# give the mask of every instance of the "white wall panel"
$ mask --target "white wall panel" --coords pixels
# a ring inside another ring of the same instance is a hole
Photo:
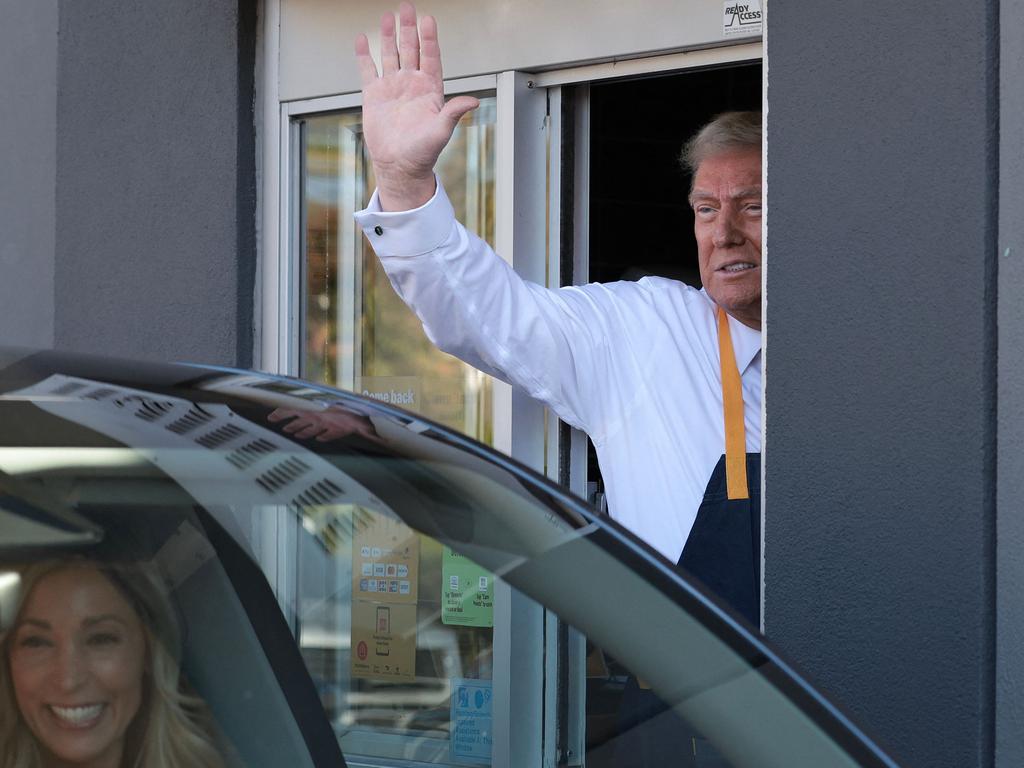
[[[488,0],[421,0],[417,10],[438,17],[446,78],[517,69],[527,71],[732,43],[751,38],[723,37],[723,3],[704,0],[645,0],[641,3],[624,3],[619,0]],[[355,91],[360,85],[352,54],[353,40],[360,31],[370,35],[372,48],[376,53],[379,18],[383,12],[397,8],[397,0],[281,0],[280,99],[284,101]]]

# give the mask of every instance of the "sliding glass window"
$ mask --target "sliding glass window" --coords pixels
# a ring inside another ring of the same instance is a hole
[[[352,111],[303,118],[300,122],[300,243],[303,277],[301,376],[396,404],[491,444],[492,440],[492,379],[438,349],[427,339],[417,318],[396,295],[364,235],[355,224],[352,214],[367,205],[375,183],[362,135],[361,113]],[[493,245],[495,233],[495,156],[496,98],[484,95],[480,108],[463,117],[436,167],[460,221]]]
[[[491,691],[494,644],[494,577],[410,528],[369,516],[359,524],[360,534],[327,561],[297,544],[288,555],[297,575],[292,617],[303,653],[346,754],[364,756],[373,766],[399,760],[447,764],[490,765],[490,733],[469,733],[454,722],[458,691]],[[359,110],[300,116],[292,124],[297,160],[297,230],[301,269],[300,376],[366,395],[420,414],[489,444],[494,442],[492,379],[436,348],[424,334],[419,321],[395,293],[363,233],[354,222],[353,213],[368,205],[375,183],[363,136]],[[462,119],[436,167],[460,221],[493,245],[495,234],[495,163],[496,100],[493,94],[481,94],[481,107]],[[464,591],[475,598],[452,609],[450,596]],[[306,529],[324,527],[324,520],[303,522]],[[383,643],[379,638],[395,635],[394,643]]]

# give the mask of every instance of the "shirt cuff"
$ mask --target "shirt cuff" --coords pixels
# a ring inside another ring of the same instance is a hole
[[[398,256],[415,256],[435,250],[448,239],[455,221],[453,208],[438,178],[434,196],[420,207],[408,211],[386,212],[381,209],[378,190],[375,190],[366,208],[354,214],[356,222],[361,228],[379,257]]]

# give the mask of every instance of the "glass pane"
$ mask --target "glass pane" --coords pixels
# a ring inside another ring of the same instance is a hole
[[[345,754],[407,759],[444,764],[490,765],[491,759],[491,691],[494,576],[430,537],[414,531],[384,506],[371,504],[304,508],[297,566],[299,583],[295,618],[301,650]]]
[[[631,673],[629,669],[593,643],[588,643],[586,659],[586,765],[590,768],[656,768],[660,766],[692,766],[696,768],[739,768],[726,759],[712,743],[674,707],[656,694],[646,682]]]
[[[490,764],[492,744],[491,628],[494,573],[593,639],[590,671],[607,698],[604,735],[588,744],[587,766],[843,767],[888,765],[789,673],[756,638],[738,633],[723,616],[676,580],[653,554],[558,490],[411,417],[305,384],[209,370],[137,366],[102,376],[103,361],[84,361],[71,373],[48,371],[46,354],[0,378],[0,689],[0,755],[22,755],[47,738],[18,707],[32,692],[26,649],[77,648],[75,638],[95,624],[91,613],[75,618],[74,590],[91,584],[120,599],[97,615],[122,610],[153,639],[121,678],[134,692],[127,711],[185,720],[209,761],[189,752],[174,764],[218,766],[338,766],[345,755],[353,765]],[[103,703],[91,696],[65,700],[56,713],[82,730]],[[332,427],[327,440],[305,439],[287,429],[293,418]],[[41,599],[45,576],[34,568],[42,560],[65,577]],[[147,740],[132,738],[120,744],[132,764],[157,764],[135,754]],[[163,596],[137,594],[151,576]],[[50,633],[22,645],[23,629]],[[156,695],[174,711],[155,710]],[[156,640],[171,640],[164,655]]]
[[[298,585],[295,621],[302,651],[319,686],[323,702],[347,753],[488,765],[491,751],[478,744],[463,755],[452,744],[452,690],[490,690],[491,673],[493,577],[431,540],[398,523],[386,523],[379,509],[363,507],[314,511],[303,520],[304,529],[341,535],[346,544],[328,547],[324,538],[301,539],[295,554]],[[369,243],[353,222],[352,213],[368,204],[375,182],[361,133],[361,113],[354,111],[305,118],[301,125],[301,196],[305,306],[303,373],[307,378],[353,391],[411,410],[488,443],[492,440],[491,379],[434,346],[425,336],[419,321],[394,292]],[[462,119],[436,168],[460,220],[489,242],[494,238],[495,97],[481,97],[481,107]],[[466,601],[448,606],[444,596],[458,593]],[[467,590],[470,577],[479,588]]]
[[[353,212],[366,206],[375,184],[362,136],[359,111],[310,117],[302,120],[302,170],[301,197],[304,280],[304,350],[301,369],[306,378],[366,395],[412,410],[489,444],[491,440],[491,379],[437,348],[426,338],[417,318],[395,294],[368,242],[352,219]],[[496,101],[493,96],[482,98],[480,108],[462,118],[436,167],[460,221],[493,245]]]
[[[156,551],[135,538],[115,553],[40,552],[41,546],[29,547],[21,557],[0,557],[0,651],[4,658],[0,678],[4,699],[0,746],[4,766],[80,765],[199,766],[206,768],[275,768],[283,765],[310,768],[316,765],[230,580],[205,539],[203,520],[185,509],[143,507],[118,520],[89,508],[90,521],[106,534],[148,529]],[[68,662],[76,673],[59,691],[46,679]],[[32,705],[58,697],[67,704],[41,719]],[[170,552],[175,547],[194,556],[193,567],[185,570]],[[12,535],[18,521],[0,519],[0,542]],[[39,752],[44,750],[65,760],[40,761]],[[205,560],[189,549],[204,550]]]

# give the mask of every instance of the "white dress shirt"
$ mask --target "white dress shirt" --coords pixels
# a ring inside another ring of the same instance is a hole
[[[589,434],[596,448],[611,515],[674,562],[679,560],[711,475],[724,450],[723,403],[714,305],[704,291],[664,278],[550,289],[523,280],[484,242],[460,225],[440,184],[434,197],[419,209],[403,212],[382,212],[376,192],[366,209],[355,214],[398,294],[417,313],[431,342],[474,366],[516,386],[548,405],[560,418]],[[730,330],[742,382],[747,452],[761,451],[761,333],[729,318]]]

